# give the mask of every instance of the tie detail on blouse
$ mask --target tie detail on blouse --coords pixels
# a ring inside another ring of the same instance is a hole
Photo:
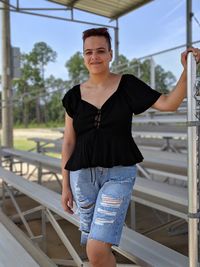
[[[94,126],[98,129],[100,125],[101,119],[101,111],[99,108],[97,111],[97,116],[96,114],[95,119]]]

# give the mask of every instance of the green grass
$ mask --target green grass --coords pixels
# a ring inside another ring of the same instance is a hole
[[[27,151],[36,147],[36,143],[33,141],[25,139],[27,138],[20,137],[22,138],[14,138],[14,148],[16,149],[23,150]],[[52,153],[50,152],[45,154],[52,157],[61,158],[61,154],[56,153]],[[48,147],[50,147],[53,145],[48,145]],[[35,151],[36,151],[36,149],[32,150]]]
[[[35,147],[35,142],[33,141],[25,139],[27,138],[22,138],[22,137],[20,138],[14,138],[14,147],[15,149],[24,150],[28,151],[29,150]]]
[[[51,157],[61,158],[61,154],[55,153],[49,153],[51,152],[45,154]]]
[[[32,128],[51,128],[49,129],[54,128],[60,128],[64,127],[64,121],[61,123],[53,122],[49,122],[45,124],[46,123],[37,124],[39,123],[30,123],[27,128],[27,129]],[[24,124],[16,124],[15,123],[14,128],[19,129],[24,128]]]

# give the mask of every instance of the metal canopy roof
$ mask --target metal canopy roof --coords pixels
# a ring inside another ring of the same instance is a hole
[[[94,14],[106,17],[112,19],[116,19],[128,13],[133,10],[138,8],[145,4],[149,3],[150,2],[154,0],[48,0],[48,1],[60,4],[68,7],[69,8],[73,8],[78,9],[82,11],[86,11]]]

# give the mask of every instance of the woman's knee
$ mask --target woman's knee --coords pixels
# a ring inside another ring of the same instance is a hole
[[[90,240],[92,239],[88,240],[86,249],[87,251],[87,255],[89,260],[92,265],[98,265],[102,263],[108,259],[106,258],[109,258],[111,251],[111,245],[107,243],[102,242],[97,240]]]

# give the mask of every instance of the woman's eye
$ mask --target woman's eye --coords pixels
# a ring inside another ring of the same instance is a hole
[[[98,50],[98,54],[104,54],[105,52],[105,50]]]
[[[94,51],[88,51],[84,52],[84,55],[87,56],[92,56],[93,53],[98,55],[102,55],[105,54],[106,51],[104,50],[98,50]]]
[[[88,51],[84,53],[86,56],[92,55],[92,51]]]

